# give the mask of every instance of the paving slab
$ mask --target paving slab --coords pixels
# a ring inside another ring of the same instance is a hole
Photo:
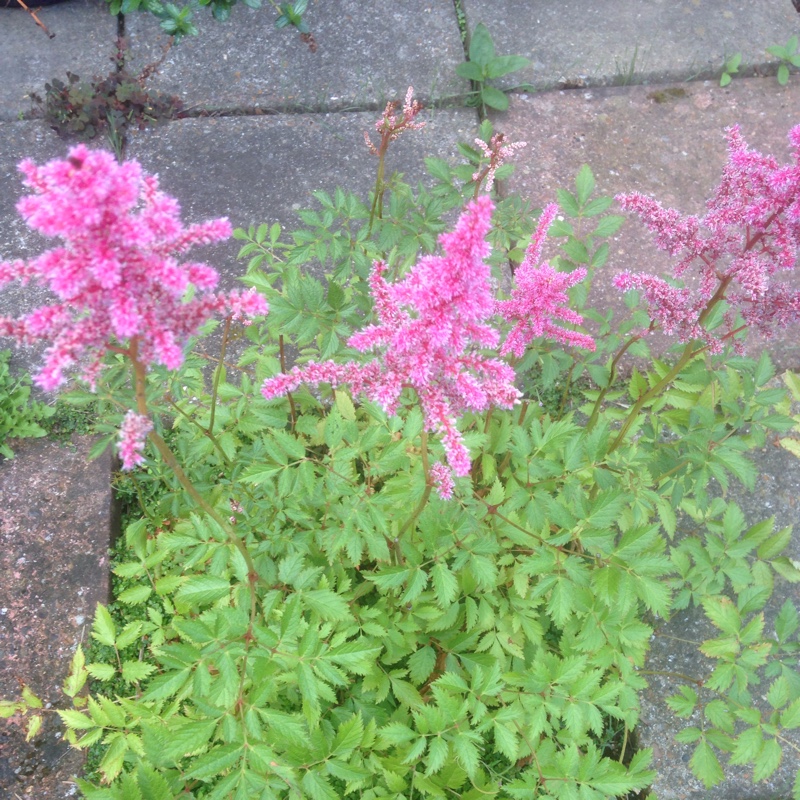
[[[702,681],[711,674],[714,663],[700,654],[697,645],[720,634],[697,608],[676,613],[668,622],[657,626],[645,667],[649,671],[666,674],[648,675],[649,688],[642,693],[642,715],[637,731],[639,747],[653,747],[653,767],[658,773],[652,787],[658,800],[789,800],[799,765],[796,748],[800,747],[800,729],[782,732],[790,744],[784,745],[783,761],[770,779],[754,784],[751,768],[727,765],[725,756],[721,758],[726,778],[724,782],[708,791],[692,774],[688,765],[695,746],[676,742],[674,736],[689,725],[703,726],[699,712],[686,720],[678,719],[664,702],[687,683],[676,676],[681,673]],[[765,448],[750,455],[759,473],[753,493],[733,481],[728,499],[734,499],[742,509],[748,526],[774,515],[777,530],[789,525],[794,525],[793,537],[785,553],[789,558],[800,559],[800,460],[770,441]],[[787,598],[800,610],[800,584],[790,584],[778,576],[774,594],[765,609],[765,632],[772,633],[776,615]],[[769,682],[754,689],[754,704],[767,720],[772,709],[765,698]],[[693,686],[705,704],[715,698],[712,692]]]
[[[335,3],[312,0],[305,15],[318,46],[314,53],[292,31],[275,28],[276,15],[269,3],[256,10],[237,4],[226,23],[215,22],[207,9],[196,9],[193,19],[201,35],[185,38],[169,52],[157,76],[152,79],[152,87],[178,96],[188,105],[216,109],[245,108],[324,111],[382,106],[389,100],[403,97],[409,85],[414,85],[416,96],[427,103],[462,96],[469,90],[469,84],[455,75],[455,66],[465,59],[453,3],[428,0],[373,0],[367,10],[362,0],[339,0]],[[159,35],[157,21],[145,14],[127,15],[125,29],[133,51],[132,71],[160,57],[165,37]]]
[[[720,75],[725,58],[741,52],[743,72],[745,65],[762,67],[777,60],[765,52],[767,46],[784,45],[793,33],[800,33],[800,17],[789,0],[762,2],[719,0],[607,0],[588,3],[584,0],[463,0],[469,31],[482,21],[491,33],[499,55],[525,55],[532,65],[497,82],[506,87],[527,82],[538,88],[551,88],[557,85],[613,85],[693,79]]]
[[[110,482],[112,463],[110,452],[90,464],[86,458],[94,440],[88,437],[76,437],[71,445],[45,440],[25,440],[14,444],[16,458],[0,462],[0,698],[17,699],[23,682],[45,703],[43,731],[33,743],[26,743],[21,719],[0,720],[0,796],[7,798],[35,798],[39,800],[59,800],[77,795],[71,779],[83,764],[83,755],[63,742],[61,723],[53,709],[67,707],[61,689],[77,645],[88,641],[96,605],[109,600],[109,573],[108,548],[116,526]]]
[[[44,84],[55,78],[67,82],[67,70],[87,79],[108,73],[113,66],[110,60],[118,28],[117,19],[110,14],[105,0],[71,0],[71,2],[41,9],[36,13],[53,36],[52,40],[23,10],[0,8],[0,49],[5,67],[0,85],[0,120],[16,119],[20,113],[29,114],[32,108],[30,93],[35,92],[44,96]]]
[[[781,163],[790,161],[787,134],[792,125],[800,124],[800,81],[781,88],[772,78],[738,79],[723,90],[712,81],[673,85],[594,88],[590,90],[564,90],[512,96],[509,112],[494,115],[495,126],[514,141],[525,140],[529,145],[515,155],[516,170],[503,191],[519,194],[539,207],[556,200],[557,187],[574,188],[574,178],[583,163],[588,163],[596,178],[596,196],[638,191],[655,197],[665,206],[674,207],[686,214],[703,214],[705,201],[718,183],[726,157],[725,128],[738,123],[750,147],[773,154]],[[651,236],[640,222],[632,216],[610,243],[608,262],[596,275],[589,302],[597,309],[614,308],[615,320],[627,314],[619,291],[610,283],[615,275],[624,270],[669,273],[671,258],[653,246]],[[800,343],[796,328],[779,335],[768,346],[779,368],[800,367]],[[750,338],[750,353],[759,354],[765,342],[754,336]],[[661,336],[653,336],[650,346],[662,352],[668,342]]]
[[[377,159],[368,153],[362,131],[372,130],[377,115],[373,112],[350,113],[296,114],[192,119],[176,121],[162,127],[131,136],[127,157],[138,159],[147,171],[158,173],[162,189],[180,200],[185,220],[194,222],[227,215],[235,228],[278,221],[288,232],[301,225],[296,213],[300,208],[319,207],[310,193],[317,188],[332,193],[338,185],[365,198],[374,183]],[[398,170],[411,185],[431,183],[424,166],[424,157],[435,156],[458,162],[457,142],[472,140],[476,134],[477,116],[472,109],[442,109],[424,113],[425,129],[406,132],[391,145],[386,163],[387,175]],[[235,277],[244,273],[245,263],[235,259],[242,243],[232,240],[195,251],[195,256],[220,269],[226,289],[236,285]],[[324,269],[310,264],[309,270],[320,278]]]

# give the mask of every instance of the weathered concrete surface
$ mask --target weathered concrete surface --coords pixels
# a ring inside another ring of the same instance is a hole
[[[102,0],[73,0],[68,3],[41,9],[37,15],[55,37],[51,39],[38,27],[27,13],[18,9],[0,9],[0,52],[4,66],[3,79],[0,83],[0,121],[16,119],[20,113],[30,113],[32,108],[30,93],[34,91],[43,97],[45,84],[55,78],[67,83],[66,71],[70,71],[86,79],[106,74],[114,67],[110,59],[117,30],[117,19],[109,13],[107,4]]]
[[[574,189],[574,178],[583,163],[590,164],[596,179],[596,196],[639,190],[686,214],[703,214],[705,201],[717,186],[726,157],[725,128],[738,123],[750,147],[773,154],[780,162],[790,161],[786,135],[792,126],[800,123],[800,82],[783,88],[770,78],[737,80],[724,90],[710,82],[651,87],[601,88],[589,90],[564,90],[512,97],[509,112],[494,115],[495,126],[515,140],[527,141],[529,146],[515,154],[516,171],[505,185],[505,192],[518,193],[538,207],[556,200],[556,188]],[[671,257],[655,248],[645,227],[633,216],[612,239],[608,262],[596,275],[589,304],[601,310],[613,307],[616,319],[626,312],[620,293],[611,283],[613,276],[624,270],[669,273]],[[775,362],[781,368],[800,367],[800,343],[795,330],[779,334],[768,346]],[[758,354],[765,344],[752,336],[750,353]],[[653,336],[652,346],[662,352],[667,343],[663,337]]]
[[[409,85],[414,85],[416,96],[427,103],[458,96],[469,90],[469,83],[455,76],[455,68],[464,55],[452,2],[439,0],[374,0],[367,8],[361,0],[311,0],[304,18],[311,28],[318,47],[314,53],[290,31],[275,28],[276,13],[268,3],[256,11],[238,3],[227,22],[220,24],[213,20],[208,9],[198,9],[193,17],[201,36],[186,38],[170,52],[152,86],[180,96],[188,106],[199,105],[215,109],[236,107],[287,110],[336,110],[379,106],[404,96]],[[161,57],[157,23],[146,15],[127,15],[125,28],[136,57],[135,65]]]
[[[235,228],[278,221],[288,232],[301,225],[296,213],[298,209],[319,207],[311,192],[320,188],[331,194],[337,185],[366,198],[374,183],[377,158],[370,154],[364,143],[363,131],[374,131],[376,112],[356,113],[300,114],[182,120],[131,137],[128,156],[139,160],[147,171],[158,173],[162,189],[180,200],[184,218],[193,222],[226,214]],[[474,138],[478,116],[469,108],[424,112],[425,128],[404,133],[391,145],[386,163],[387,176],[398,170],[411,185],[431,183],[424,166],[424,157],[435,156],[458,162],[456,144]],[[243,273],[246,264],[235,259],[242,242],[230,241],[196,251],[196,256],[214,265],[223,274],[225,286],[235,286],[235,277]],[[310,270],[320,277],[322,269],[311,265]]]
[[[531,66],[498,81],[498,85],[508,87],[526,82],[540,89],[563,85],[625,85],[633,83],[686,80],[720,74],[726,57],[742,53],[740,72],[746,72],[745,65],[777,64],[777,60],[765,52],[767,46],[786,43],[791,35],[800,32],[800,18],[789,0],[754,2],[739,0],[602,0],[595,2],[575,0],[463,0],[470,32],[480,21],[487,25],[499,55],[523,55],[531,60]]]
[[[115,521],[112,505],[110,451],[92,463],[86,461],[93,440],[81,436],[71,446],[45,440],[26,440],[14,444],[16,458],[0,462],[0,698],[18,698],[21,684],[27,684],[45,704],[43,732],[31,743],[25,743],[23,719],[0,720],[0,795],[5,798],[30,797],[39,800],[59,800],[77,794],[70,780],[83,763],[83,756],[62,742],[62,726],[53,709],[69,707],[61,690],[77,645],[88,641],[96,603],[109,601],[108,548]]]

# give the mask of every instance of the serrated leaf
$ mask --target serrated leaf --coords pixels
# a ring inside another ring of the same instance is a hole
[[[782,751],[780,745],[776,739],[772,738],[765,741],[757,760],[754,764],[753,775],[753,781],[758,782],[769,778],[777,769],[781,763],[782,755]]]
[[[40,715],[33,715],[28,718],[28,723],[27,723],[25,740],[29,742],[34,738],[41,728],[43,719]]]
[[[22,689],[22,699],[29,708],[42,708],[43,706],[42,700],[36,696],[32,690],[26,685]]]
[[[122,603],[128,605],[139,605],[149,598],[152,592],[152,588],[147,585],[141,585],[126,589],[118,595],[117,600]]]
[[[409,675],[414,683],[421,684],[427,680],[433,671],[436,661],[436,652],[434,648],[429,645],[421,648],[411,655],[408,660]]]
[[[785,557],[773,558],[771,562],[773,569],[785,579],[792,583],[796,583],[800,582],[800,562],[796,560]]]
[[[102,644],[110,647],[114,647],[116,638],[116,627],[109,611],[105,605],[98,604],[96,609],[94,621],[93,620],[92,636]]]
[[[153,769],[140,761],[136,772],[138,784],[143,796],[147,800],[173,800],[174,796],[172,790],[164,777]]]
[[[239,762],[243,756],[244,752],[241,744],[229,744],[215,747],[207,753],[201,756],[191,763],[191,767],[185,774],[184,778],[194,778],[200,780],[207,780],[217,776],[229,769]]]
[[[312,800],[340,800],[340,796],[335,792],[328,782],[326,777],[312,770],[307,770],[302,779],[302,786]]]
[[[124,680],[133,683],[145,679],[155,671],[156,667],[152,664],[139,661],[125,661],[122,666],[122,676]]]
[[[121,772],[125,756],[128,751],[128,745],[124,736],[120,733],[115,736],[110,743],[99,765],[99,770],[103,773],[105,782],[111,783]]]
[[[426,771],[425,772],[426,776],[432,775],[440,771],[447,761],[449,754],[449,747],[448,742],[438,736],[429,742]]]
[[[781,714],[780,718],[782,726],[787,729],[791,729],[800,728],[800,698],[793,701]]]
[[[705,600],[703,606],[706,614],[712,623],[724,633],[734,635],[738,633],[741,627],[741,618],[738,610],[732,601],[726,597],[713,597]]]
[[[105,681],[113,679],[116,674],[116,668],[110,664],[98,663],[88,664],[86,668],[91,677],[97,680]]]
[[[335,390],[335,404],[342,418],[347,421],[355,421],[356,417],[355,407],[349,394],[341,390]]]
[[[192,575],[181,587],[175,595],[175,601],[197,606],[207,605],[230,594],[231,589],[230,580],[221,577],[210,575]]]
[[[609,215],[600,219],[592,235],[603,238],[612,236],[619,231],[625,221],[625,217],[618,215]]]
[[[689,717],[693,712],[698,700],[698,696],[694,689],[682,685],[679,689],[679,694],[667,698],[666,703],[675,713],[678,717]]]
[[[510,762],[514,763],[518,759],[519,745],[519,740],[516,732],[511,730],[499,722],[495,721],[493,728],[495,746]]]
[[[791,540],[792,526],[787,526],[769,538],[760,545],[757,550],[758,557],[763,560],[769,560],[780,554],[788,545]]]
[[[337,731],[333,746],[333,755],[341,757],[349,755],[354,749],[360,745],[364,731],[363,723],[360,714],[355,714],[348,720],[341,725]]]
[[[444,562],[438,562],[432,567],[431,574],[432,583],[437,602],[442,608],[446,608],[450,606],[458,594],[458,582],[456,577]]]
[[[452,741],[453,751],[457,761],[471,779],[473,780],[478,770],[480,761],[478,748],[473,740],[467,733],[456,735]]]
[[[690,760],[690,767],[693,773],[698,779],[702,781],[706,789],[710,788],[723,780],[724,774],[718,758],[709,744],[703,740],[697,746]]]
[[[344,621],[352,618],[348,603],[339,595],[327,588],[302,592],[302,598],[304,603],[324,620],[329,621]]]

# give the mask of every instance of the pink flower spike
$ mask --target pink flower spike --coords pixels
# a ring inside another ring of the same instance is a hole
[[[361,352],[376,351],[376,357],[365,364],[312,363],[267,380],[261,390],[265,397],[272,398],[296,389],[302,383],[350,384],[352,394],[364,394],[391,414],[395,414],[403,387],[411,387],[416,391],[428,431],[440,434],[450,472],[460,477],[470,474],[470,456],[456,423],[459,416],[468,411],[483,411],[494,405],[511,408],[521,396],[514,384],[514,369],[498,359],[484,357],[479,348],[496,346],[500,333],[487,322],[494,310],[490,269],[485,260],[491,250],[485,239],[490,227],[493,204],[486,195],[467,205],[454,230],[439,237],[444,255],[423,257],[402,280],[390,284],[385,280],[386,263],[375,261],[370,280],[378,321],[352,336],[348,344]],[[440,466],[435,474],[443,496],[449,491]]]
[[[444,464],[437,462],[430,467],[430,477],[438,491],[440,497],[444,500],[448,500],[452,498],[454,489],[454,483],[451,472]]]
[[[403,105],[402,114],[398,120],[395,114],[397,103],[392,101],[388,102],[381,117],[375,124],[375,128],[381,137],[381,144],[377,149],[372,142],[369,133],[365,131],[364,136],[365,142],[372,155],[379,155],[385,152],[390,142],[396,140],[404,130],[418,130],[425,126],[425,122],[415,122],[414,120],[422,109],[422,105],[417,100],[412,100],[413,94],[413,87],[409,86]]]
[[[500,350],[501,355],[512,354],[518,358],[523,356],[528,346],[535,338],[547,337],[566,345],[595,351],[595,343],[591,336],[556,324],[555,320],[575,325],[583,324],[583,317],[565,305],[569,302],[568,290],[586,277],[586,270],[580,267],[569,273],[559,272],[546,263],[537,264],[541,256],[547,232],[555,217],[558,206],[550,203],[543,211],[522,263],[514,272],[515,285],[510,300],[496,302],[497,311],[509,322],[515,323]]]
[[[56,247],[31,260],[0,263],[0,283],[34,280],[54,293],[60,301],[2,325],[2,332],[27,345],[41,339],[50,343],[36,384],[53,391],[63,384],[71,367],[94,384],[108,346],[124,347],[125,340],[137,339],[137,359],[146,364],[158,362],[173,370],[182,364],[185,344],[213,314],[229,314],[249,318],[267,311],[266,301],[250,293],[214,294],[220,276],[205,263],[180,263],[178,258],[191,247],[226,239],[232,231],[227,218],[183,227],[178,202],[159,190],[157,177],[145,174],[137,161],[117,163],[112,154],[79,146],[70,149],[67,160],[55,160],[39,167],[28,159],[19,165],[32,194],[21,198],[17,207],[32,229],[60,238],[64,246]],[[190,285],[195,289],[191,300],[183,300]]]
[[[122,469],[127,471],[144,462],[143,451],[147,436],[153,428],[152,423],[148,417],[129,410],[124,419],[120,429],[119,453],[122,463]]]

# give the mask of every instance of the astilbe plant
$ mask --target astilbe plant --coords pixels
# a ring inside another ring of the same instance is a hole
[[[432,163],[439,184],[429,193],[391,182],[402,201],[383,210],[383,157],[391,139],[418,115],[409,93],[401,120],[390,106],[382,118],[379,176],[371,203],[320,195],[330,220],[282,242],[280,226],[237,233],[251,262],[245,280],[260,292],[216,294],[211,268],[176,261],[189,247],[227,234],[227,222],[181,227],[176,206],[134,162],[117,166],[108,155],[77,148],[66,161],[23,168],[33,194],[19,204],[30,225],[67,243],[29,262],[2,263],[2,279],[40,280],[57,293],[57,303],[1,325],[20,341],[51,340],[39,385],[56,389],[75,369],[115,405],[123,466],[163,490],[126,529],[117,600],[130,616],[98,606],[89,661],[79,646],[64,688],[74,707],[59,710],[72,745],[103,748],[96,772],[78,785],[88,800],[199,798],[518,798],[526,800],[604,800],[644,791],[652,779],[649,750],[631,753],[650,640],[663,617],[694,603],[721,633],[697,646],[715,665],[701,677],[672,675],[685,685],[668,703],[679,716],[703,719],[681,733],[694,747],[690,765],[707,786],[723,778],[718,753],[753,766],[756,781],[773,775],[800,724],[797,609],[788,600],[768,631],[763,611],[776,580],[800,580],[798,567],[781,554],[790,537],[769,519],[748,529],[736,504],[712,494],[709,483],[753,482],[754,472],[744,455],[771,432],[791,430],[784,392],[767,387],[772,364],[731,355],[725,347],[745,329],[787,324],[794,318],[795,295],[772,282],[797,257],[800,127],[791,132],[795,163],[786,167],[748,150],[732,132],[729,165],[701,226],[640,197],[622,199],[657,230],[659,244],[701,266],[701,288],[682,290],[642,275],[618,278],[620,287],[643,289],[651,322],[685,343],[674,365],[658,359],[622,384],[608,380],[642,334],[624,334],[615,350],[581,328],[582,318],[609,319],[570,301],[595,275],[604,251],[594,243],[617,230],[617,218],[603,218],[583,242],[570,227],[565,254],[583,259],[572,272],[541,262],[556,209],[547,206],[536,230],[515,224],[510,201],[480,195],[502,141],[484,138],[490,166],[459,185],[447,165]],[[574,384],[552,415],[537,402],[536,377],[523,369],[544,346],[582,353],[553,360],[572,379],[580,366],[604,381]],[[467,201],[455,228],[440,237],[441,254],[385,253],[377,244],[402,232],[411,206],[426,236],[441,228],[442,197]],[[211,314],[228,315],[210,392],[186,341]],[[329,245],[337,275],[356,278],[324,284],[296,268],[336,240],[327,234],[336,213],[348,234],[347,248]],[[492,269],[504,260],[486,241],[492,235],[526,249],[508,297],[495,297]],[[593,181],[587,167],[579,174],[578,199],[562,194],[567,215],[590,217],[611,202],[589,200]],[[236,370],[225,358],[231,317],[257,317]],[[3,716],[28,712],[31,737],[46,711],[28,688],[19,700],[0,703]],[[711,324],[724,302],[729,315],[722,335]],[[766,679],[769,712],[753,707]],[[369,285],[356,276],[372,261]]]

